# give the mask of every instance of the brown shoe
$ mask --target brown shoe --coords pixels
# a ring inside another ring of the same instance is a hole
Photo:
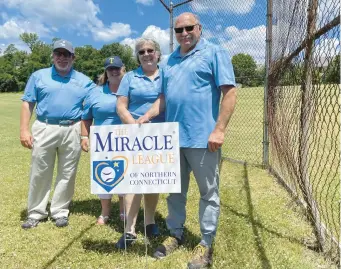
[[[165,257],[171,253],[179,247],[183,242],[183,238],[181,239],[179,239],[175,237],[169,236],[164,240],[162,244],[158,246],[153,256],[158,259],[161,259]]]
[[[193,256],[192,260],[188,263],[188,269],[195,269],[206,268],[210,267],[213,263],[213,248],[211,247],[207,247],[201,244],[198,244],[193,251]]]

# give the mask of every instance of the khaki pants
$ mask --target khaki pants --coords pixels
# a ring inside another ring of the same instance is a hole
[[[45,218],[49,215],[46,209],[50,194],[56,155],[58,159],[57,168],[57,175],[50,210],[52,219],[68,216],[69,212],[68,208],[74,193],[74,188],[78,162],[81,154],[80,139],[80,122],[70,126],[50,125],[36,120],[32,127],[32,135],[34,140],[33,144],[28,201],[28,217],[34,219],[40,220]]]

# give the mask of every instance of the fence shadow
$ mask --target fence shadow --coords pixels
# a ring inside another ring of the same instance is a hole
[[[259,225],[258,227],[257,222],[254,217],[254,207],[252,201],[251,191],[249,182],[248,173],[247,163],[244,163],[243,180],[244,178],[244,187],[246,194],[248,209],[248,217],[251,224],[253,233],[254,235],[255,243],[258,253],[260,260],[261,258],[262,264],[262,268],[271,268],[271,265],[269,260],[267,257],[263,244],[259,230]]]

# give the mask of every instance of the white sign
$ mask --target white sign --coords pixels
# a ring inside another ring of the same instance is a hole
[[[148,123],[144,124],[109,125],[105,126],[91,126],[90,135],[90,155],[91,177],[91,193],[96,194],[124,194],[133,193],[137,194],[148,193],[181,193],[180,170],[179,139],[179,130],[178,123]]]

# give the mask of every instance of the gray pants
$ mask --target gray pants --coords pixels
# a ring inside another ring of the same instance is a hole
[[[40,220],[45,218],[49,215],[46,209],[50,193],[56,156],[58,157],[57,175],[55,185],[54,192],[51,203],[51,217],[55,219],[62,217],[67,217],[69,212],[68,208],[74,193],[74,188],[78,162],[81,154],[80,139],[80,122],[70,126],[49,125],[36,120],[32,127],[32,135],[34,140],[33,144],[28,202],[28,217],[34,219]]]
[[[216,233],[220,211],[219,186],[219,167],[221,156],[221,151],[213,152],[209,152],[208,149],[196,148],[180,148],[181,180],[181,193],[172,193],[167,197],[168,213],[166,223],[171,235],[181,238],[183,231],[186,218],[186,209],[187,195],[189,184],[190,172],[193,171],[200,192],[199,213],[199,220],[202,237],[201,243],[207,246],[211,246]]]

